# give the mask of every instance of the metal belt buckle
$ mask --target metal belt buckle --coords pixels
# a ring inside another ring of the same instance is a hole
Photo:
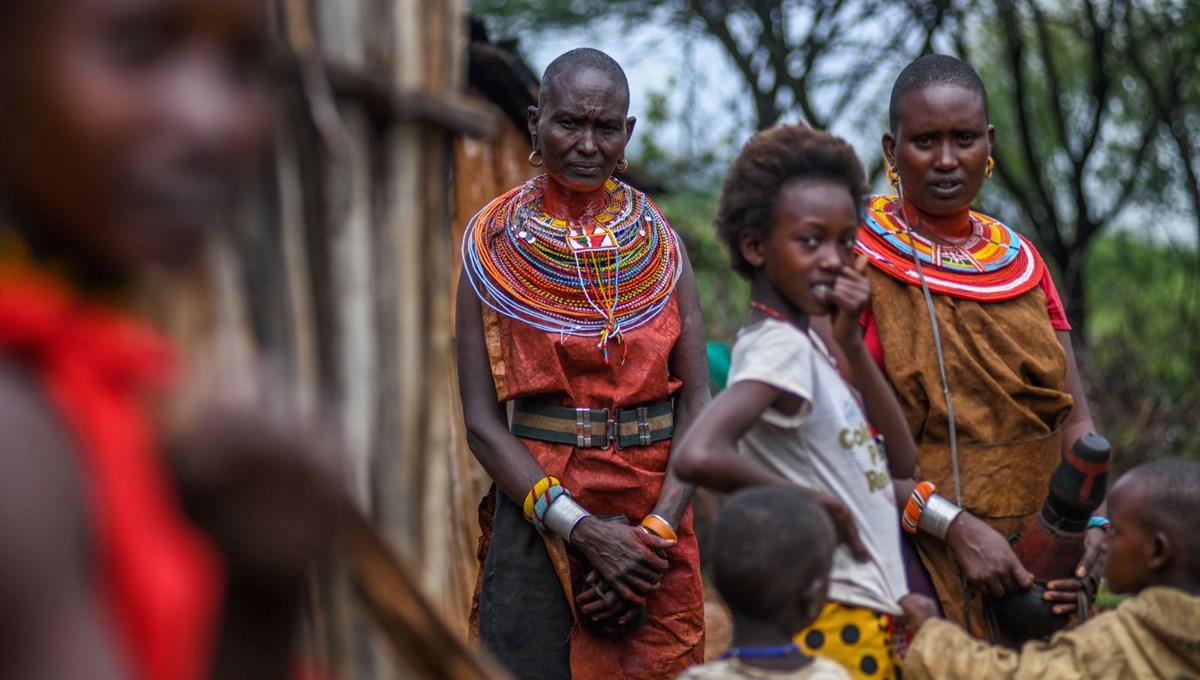
[[[619,430],[619,410],[613,412],[609,414],[607,409],[605,409],[607,418],[606,421],[606,433],[608,440],[605,447],[606,449],[610,445],[615,445],[616,449],[620,449]]]
[[[651,428],[649,416],[649,408],[645,406],[639,406],[637,409],[637,420],[639,439],[639,443],[643,446],[651,445]]]
[[[591,408],[576,408],[576,446],[582,448],[592,447],[591,412]]]

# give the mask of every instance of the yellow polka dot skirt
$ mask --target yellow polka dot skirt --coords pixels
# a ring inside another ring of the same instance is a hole
[[[834,602],[827,602],[820,615],[814,623],[796,636],[795,641],[805,653],[811,656],[820,656],[833,661],[844,667],[855,680],[895,680],[899,678],[899,664],[891,637],[889,616],[864,608],[849,606]]]

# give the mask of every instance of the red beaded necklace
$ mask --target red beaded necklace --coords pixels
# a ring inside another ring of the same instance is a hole
[[[785,315],[771,307],[763,303],[756,300],[750,300],[750,307],[757,309],[777,320],[789,323],[792,323]]]
[[[756,300],[751,300],[749,304],[751,308],[758,309],[770,317],[779,321],[797,326],[803,330],[819,353],[833,366],[837,366],[836,359],[822,343],[817,341],[810,328],[806,326],[801,327],[777,310],[763,303]]]

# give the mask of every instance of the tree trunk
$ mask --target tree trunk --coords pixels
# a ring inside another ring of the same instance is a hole
[[[1065,262],[1059,262],[1062,278],[1059,290],[1067,317],[1072,327],[1072,335],[1075,346],[1080,347],[1085,346],[1085,335],[1087,308],[1087,296],[1085,290],[1085,273],[1084,269],[1085,247],[1075,247],[1069,253]]]

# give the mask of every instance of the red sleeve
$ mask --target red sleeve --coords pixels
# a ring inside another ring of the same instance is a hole
[[[864,333],[864,345],[880,369],[886,376],[886,370],[884,367],[884,362],[883,349],[872,307],[869,303],[864,308],[860,318],[860,323],[863,327]]]
[[[1047,311],[1053,328],[1058,331],[1070,331],[1072,328],[1066,316],[1060,297],[1048,268],[1044,268],[1043,274],[1040,285],[1046,297]]]

